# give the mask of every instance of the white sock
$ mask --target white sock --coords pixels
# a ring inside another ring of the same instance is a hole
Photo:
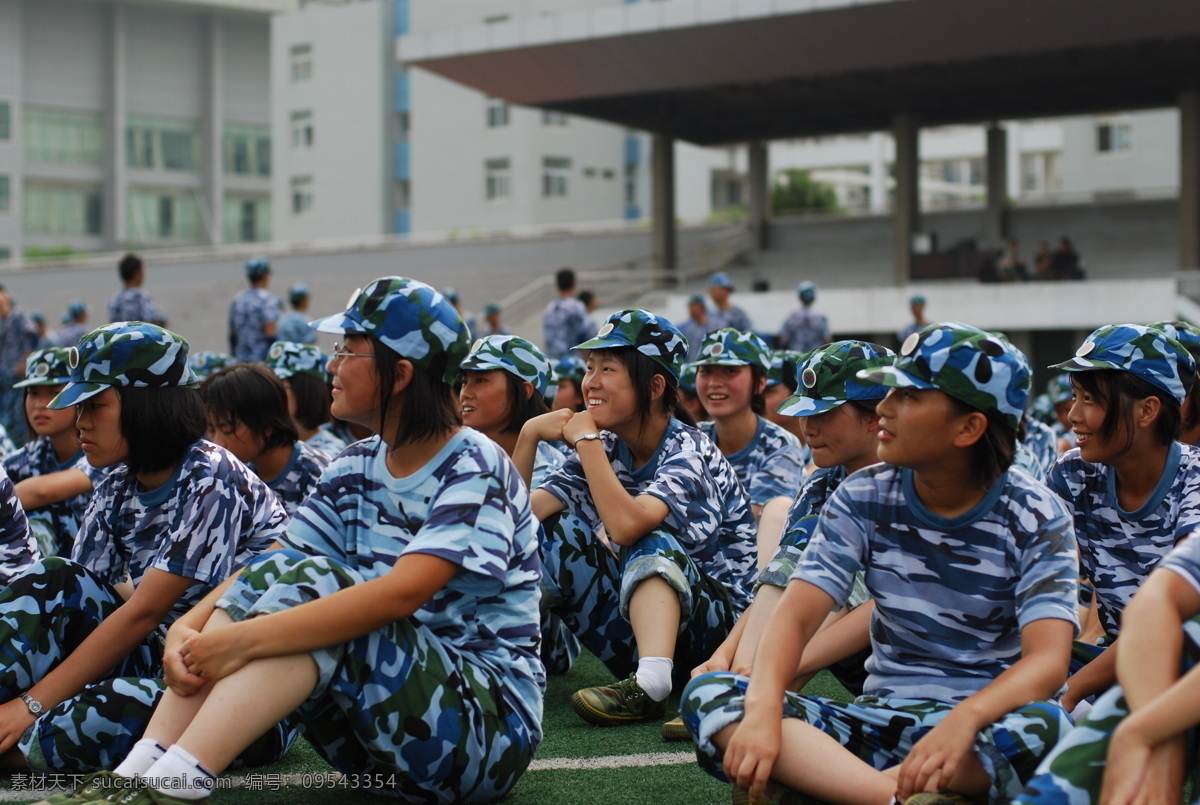
[[[150,787],[179,799],[190,800],[199,800],[210,795],[215,785],[216,775],[204,767],[189,753],[177,745],[172,745],[165,753],[143,776]]]
[[[672,679],[673,662],[670,658],[662,657],[643,657],[639,659],[636,675],[637,683],[650,698],[655,701],[662,701],[670,695],[672,688]]]
[[[149,769],[166,753],[166,749],[152,739],[144,739],[136,742],[125,760],[114,769],[114,773],[120,776],[130,778],[144,776]]]

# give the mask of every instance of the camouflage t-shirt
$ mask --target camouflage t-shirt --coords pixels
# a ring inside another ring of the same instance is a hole
[[[477,667],[503,679],[507,703],[540,724],[545,675],[539,656],[540,561],[528,493],[518,472],[500,448],[475,430],[464,428],[418,471],[404,478],[394,478],[386,466],[386,446],[378,436],[354,443],[328,465],[315,491],[294,515],[282,542],[309,555],[329,556],[350,566],[368,580],[385,575],[403,554],[429,554],[459,566],[455,576],[410,617],[438,637],[477,657]]]
[[[795,530],[802,519],[809,516],[819,514],[829,497],[848,476],[841,464],[827,468],[818,468],[808,477],[800,491],[793,500],[786,517],[782,542],[789,542],[788,535]],[[802,529],[804,541],[809,538],[808,529]]]
[[[3,466],[14,484],[30,478],[71,469],[78,469],[86,474],[95,488],[108,473],[108,469],[94,468],[81,450],[61,464],[49,436],[39,436],[2,460]],[[48,532],[57,535],[59,543],[57,554],[67,555],[92,496],[89,492],[28,512],[27,517],[42,519]]]
[[[1042,478],[1058,458],[1057,436],[1050,426],[1031,417],[1027,416],[1023,419],[1026,426],[1026,436],[1024,442],[1037,461],[1041,470],[1040,474],[1034,477]]]
[[[1159,567],[1168,568],[1182,577],[1200,594],[1200,531],[1188,535],[1179,542],[1161,561]]]
[[[807,352],[831,341],[832,337],[827,317],[807,307],[802,307],[791,314],[784,323],[779,334],[777,348],[803,352]]]
[[[803,445],[795,436],[774,423],[759,416],[755,435],[747,446],[738,452],[726,456],[749,495],[752,504],[761,506],[773,498],[783,496],[794,498],[804,481],[805,466]],[[718,443],[715,422],[701,422],[698,428],[714,442]]]
[[[128,573],[136,587],[149,569],[156,568],[194,581],[175,603],[160,628],[164,630],[239,567],[282,537],[288,517],[268,487],[230,452],[206,440],[199,440],[188,449],[171,479],[158,488],[147,492],[139,491],[139,483],[124,464],[116,465],[94,491],[71,556],[107,584],[118,584]]]
[[[840,485],[825,504],[815,533],[793,575],[826,591],[838,605],[848,600],[856,573],[864,570],[868,594],[877,602],[871,625],[872,655],[865,667],[869,673],[864,695],[955,702],[978,692],[1021,657],[1020,630],[1032,621],[1050,618],[1076,623],[1078,561],[1069,516],[1063,503],[1042,484],[1019,472],[1006,472],[970,511],[951,519],[929,512],[914,491],[912,471],[878,463],[853,474]]]
[[[112,296],[107,304],[107,310],[110,323],[129,321],[142,321],[152,323],[160,323],[166,320],[148,293],[140,288],[125,288]]]
[[[623,488],[631,495],[649,494],[662,500],[669,509],[664,523],[676,534],[683,548],[702,571],[726,586],[737,609],[748,607],[756,562],[755,523],[747,495],[731,465],[708,438],[695,429],[673,418],[653,457],[635,470],[630,448],[613,433],[602,432],[602,441],[610,463]],[[541,487],[565,504],[568,511],[597,529],[602,525],[577,453],[569,458]]]
[[[596,330],[588,316],[586,306],[577,298],[561,297],[551,302],[543,312],[544,340],[545,354],[553,361],[569,353],[574,346],[592,338]]]
[[[13,482],[4,471],[0,468],[0,584],[6,584],[14,577],[41,559],[41,554],[30,531],[27,519],[16,494]]]
[[[1121,509],[1117,501],[1116,477],[1110,466],[1084,461],[1077,447],[1064,453],[1046,475],[1046,484],[1064,500],[1074,519],[1074,529],[1079,548],[1082,575],[1092,582],[1100,608],[1099,613],[1106,633],[1114,637],[1119,633],[1120,614],[1140,585],[1157,564],[1183,536],[1200,527],[1200,449],[1173,443],[1169,449],[1167,461],[1157,486],[1137,511],[1128,512]]]
[[[290,518],[299,506],[316,487],[320,475],[331,459],[329,455],[312,447],[309,442],[297,441],[294,446],[291,457],[283,471],[274,479],[264,480],[275,495]],[[251,469],[255,469],[251,463]]]
[[[277,328],[276,340],[283,342],[292,342],[308,344],[316,344],[318,339],[317,332],[308,325],[308,318],[296,311],[291,311],[281,316],[278,321]]]
[[[723,310],[715,307],[708,310],[707,316],[709,324],[708,331],[729,327],[744,332],[754,332],[749,316],[739,307],[732,305],[728,308]]]
[[[332,458],[337,456],[349,443],[334,432],[329,422],[319,427],[316,433],[309,439],[304,442],[314,449],[324,453]]]
[[[229,312],[229,328],[234,337],[233,354],[236,359],[242,362],[263,361],[274,339],[264,334],[263,329],[267,323],[277,321],[282,309],[282,301],[263,288],[247,288],[238,294],[231,304]]]

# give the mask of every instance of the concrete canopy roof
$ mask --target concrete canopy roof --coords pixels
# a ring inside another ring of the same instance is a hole
[[[707,145],[889,129],[897,113],[911,113],[922,126],[1173,106],[1181,90],[1200,86],[1200,3],[1193,0],[671,0],[639,3],[403,37],[397,40],[397,58],[507,101],[585,116]]]

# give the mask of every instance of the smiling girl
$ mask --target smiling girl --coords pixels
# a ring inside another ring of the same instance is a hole
[[[1070,711],[1081,701],[1107,689],[1115,679],[1116,654],[1104,649],[1117,643],[1121,613],[1154,566],[1185,535],[1200,526],[1200,449],[1178,443],[1182,403],[1193,382],[1195,363],[1184,346],[1159,330],[1133,324],[1103,326],[1092,333],[1071,359],[1054,367],[1069,373],[1074,399],[1067,415],[1077,446],[1065,453],[1049,471],[1045,483],[1067,503],[1074,520],[1083,577],[1094,589],[1099,618],[1105,633],[1096,646],[1077,642],[1063,705]]]
[[[544,522],[564,509],[591,525],[584,531],[548,527],[545,538],[560,543],[561,566],[546,565],[545,573],[562,590],[563,600],[557,610],[579,638],[622,681],[579,691],[571,699],[576,713],[593,724],[612,725],[659,719],[664,715],[676,667],[683,674],[715,649],[747,602],[755,558],[753,513],[731,466],[706,437],[674,417],[679,367],[688,345],[671,322],[641,309],[612,314],[596,337],[581,344],[588,370],[583,386],[588,411],[573,413],[564,409],[530,420],[523,429],[513,458],[527,479],[531,475],[538,442],[563,439],[576,453],[531,496],[535,517]],[[613,547],[595,536],[602,525]]]

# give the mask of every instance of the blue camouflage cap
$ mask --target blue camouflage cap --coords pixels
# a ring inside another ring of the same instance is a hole
[[[526,339],[511,335],[493,335],[477,339],[461,365],[463,371],[472,370],[476,371],[503,370],[531,384],[538,394],[545,396],[548,387],[551,368],[549,361],[541,349]]]
[[[25,362],[25,378],[13,384],[13,388],[22,388],[30,386],[59,385],[70,381],[70,368],[69,364],[70,348],[63,347],[35,350],[28,355]]]
[[[83,300],[77,299],[73,299],[69,303],[63,318],[63,324],[68,323],[78,316],[87,312],[87,305]]]
[[[1002,415],[1009,426],[1017,431],[1029,397],[1030,375],[1027,362],[1006,339],[972,326],[960,323],[930,324],[906,339],[893,365],[859,372],[859,379],[888,386],[939,390],[971,407],[985,412],[993,410]]]
[[[697,390],[696,382],[697,380],[697,367],[693,364],[689,363],[682,366],[678,387],[694,392]]]
[[[585,362],[576,355],[569,353],[558,360],[552,368],[552,381],[556,383],[563,379],[569,379],[581,385],[587,370]]]
[[[253,279],[258,279],[270,272],[270,262],[264,257],[253,257],[247,260],[244,265],[245,272],[248,278]]]
[[[212,374],[235,363],[235,359],[227,354],[211,351],[202,351],[191,354],[189,359],[190,365],[198,380],[202,381]]]
[[[895,355],[890,349],[863,341],[843,340],[820,347],[805,354],[797,366],[797,373],[800,380],[795,393],[777,406],[776,413],[789,416],[805,417],[824,413],[851,400],[864,400],[877,401],[886,396],[887,389],[884,385],[860,380],[858,373],[892,365]]]
[[[310,288],[305,284],[294,284],[289,287],[288,293],[289,299],[293,304],[299,300],[308,298],[310,295]]]
[[[709,284],[715,286],[732,289],[734,287],[731,279],[726,272],[717,272],[712,275],[709,280]]]
[[[1062,372],[1049,379],[1046,388],[1046,396],[1051,406],[1051,409],[1061,403],[1071,401],[1074,392],[1071,385],[1068,373]]]
[[[417,366],[452,385],[470,345],[467,326],[452,304],[440,293],[424,283],[408,278],[392,276],[376,279],[364,289],[357,290],[352,294],[344,312],[310,322],[310,326],[319,331],[336,334],[355,333],[375,338]]]
[[[706,334],[701,344],[696,360],[690,362],[697,367],[704,365],[738,366],[745,365],[758,366],[765,375],[770,369],[769,349],[763,340],[756,334],[726,327],[715,330]]]
[[[483,306],[482,311],[484,316],[488,316],[498,314],[502,311],[500,307],[496,302],[489,302]]]
[[[613,314],[608,318],[595,337],[573,347],[580,350],[608,349],[628,346],[649,357],[656,363],[668,371],[671,378],[677,382],[682,362],[687,353],[686,337],[666,318],[640,309],[628,309]]]
[[[1192,386],[1196,365],[1186,346],[1157,328],[1134,324],[1120,324],[1103,326],[1091,333],[1070,360],[1051,366],[1068,372],[1107,369],[1126,371],[1171,395],[1181,404]]]
[[[795,388],[799,385],[796,376],[797,364],[802,363],[808,353],[794,350],[773,350],[770,354],[770,365],[767,375],[767,388],[782,383],[791,388]]]
[[[1196,362],[1200,365],[1200,328],[1188,322],[1182,321],[1162,321],[1149,325],[1164,332],[1170,338],[1174,339],[1184,345]]]
[[[162,388],[169,387],[197,387],[198,381],[188,362],[189,343],[183,337],[156,325],[143,322],[118,322],[94,330],[82,338],[78,346],[68,348],[69,383],[49,404],[49,408],[62,409],[77,404],[112,387]]]
[[[267,353],[266,364],[271,371],[282,380],[301,374],[312,376],[324,382],[329,380],[326,368],[328,358],[317,345],[286,341],[275,341]]]
[[[817,293],[817,286],[810,281],[803,281],[797,285],[797,293],[801,301],[806,303],[810,303],[815,300]]]

